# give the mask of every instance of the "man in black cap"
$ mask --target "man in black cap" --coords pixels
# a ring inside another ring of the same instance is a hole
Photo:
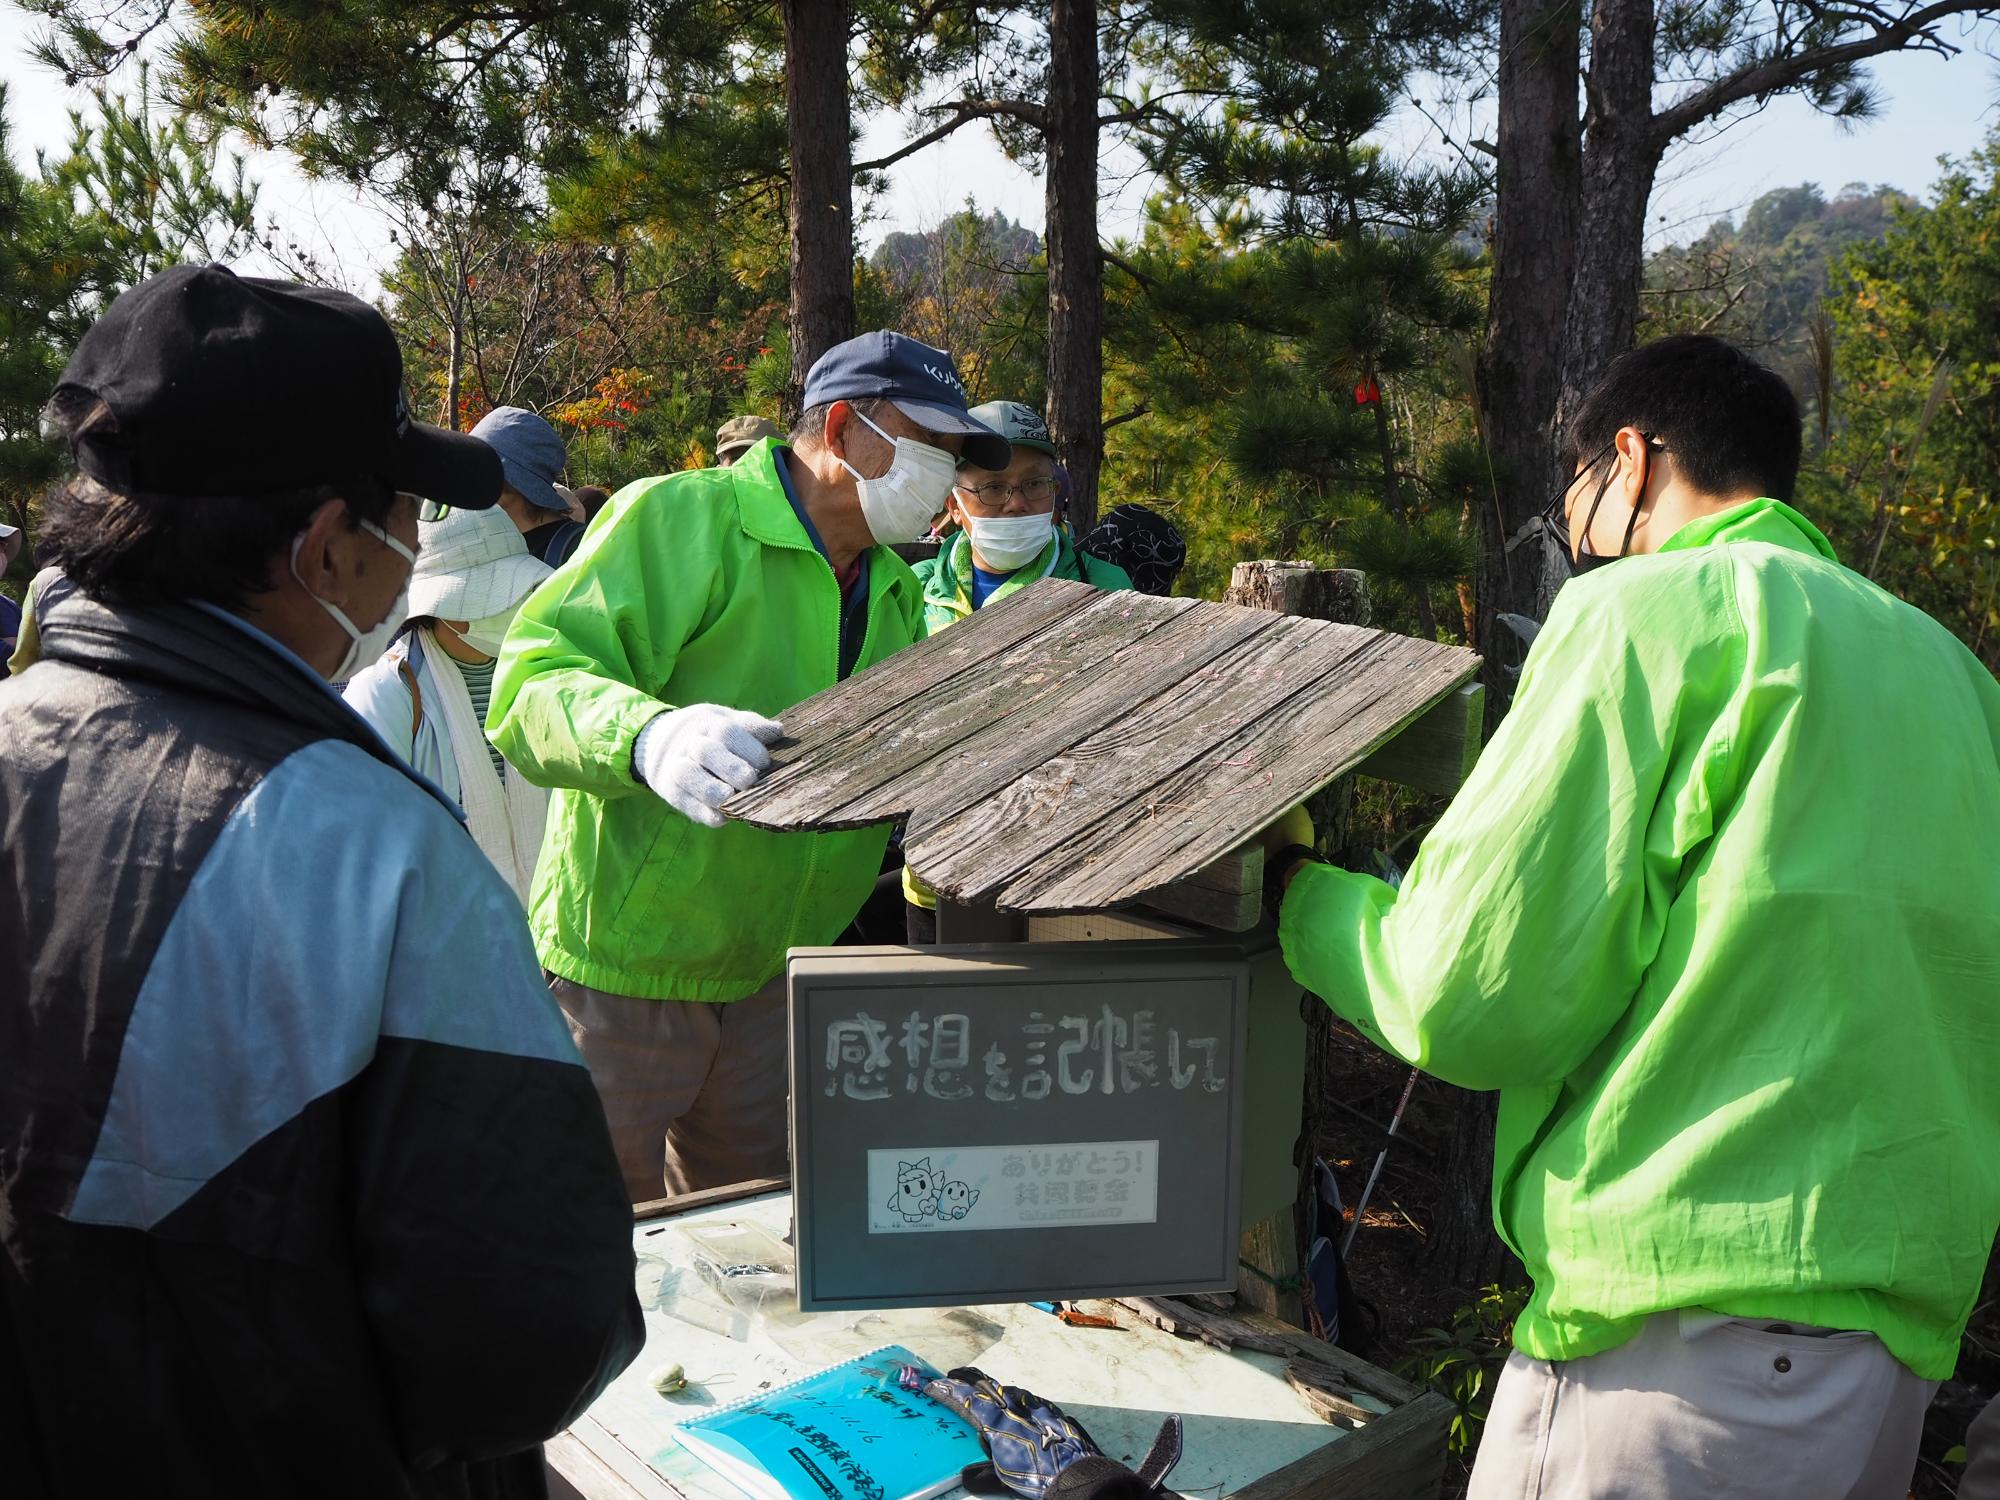
[[[786,1162],[785,957],[788,947],[830,944],[860,911],[880,872],[888,829],[777,833],[725,821],[720,804],[764,774],[786,709],[911,643],[922,631],[920,586],[888,545],[920,537],[945,505],[960,456],[994,470],[1008,465],[1009,442],[971,417],[950,355],[903,336],[879,331],[836,345],[812,367],[788,447],[765,437],[730,467],[682,472],[627,485],[592,526],[589,545],[532,594],[508,630],[487,722],[493,742],[528,779],[557,789],[529,908],[538,951],[604,1100],[634,1201],[782,1172]]]
[[[517,902],[436,790],[403,767],[327,685],[367,660],[394,625],[414,552],[419,495],[464,508],[494,504],[499,462],[485,445],[410,422],[394,335],[366,304],[335,292],[181,266],[123,294],[80,342],[46,415],[80,471],[47,499],[43,547],[70,587],[43,593],[39,662],[0,693],[0,1492],[10,1496],[524,1496],[544,1493],[539,1441],[564,1427],[638,1349],[629,1218],[600,1106],[535,964]]]

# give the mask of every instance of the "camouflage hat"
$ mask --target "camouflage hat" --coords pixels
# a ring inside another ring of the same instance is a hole
[[[997,400],[972,408],[969,414],[973,419],[1005,436],[1011,445],[1040,451],[1053,457],[1056,453],[1046,422],[1034,409],[1020,402]]]
[[[779,425],[764,417],[746,414],[733,417],[723,424],[716,432],[716,454],[720,457],[732,450],[745,450],[766,438],[781,438],[785,435]]]

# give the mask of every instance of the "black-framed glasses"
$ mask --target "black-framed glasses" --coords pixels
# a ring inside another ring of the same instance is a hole
[[[1596,470],[1616,449],[1615,437],[1594,454],[1590,460],[1578,469],[1570,481],[1552,496],[1540,517],[1543,530],[1554,538],[1565,551],[1574,551],[1567,513],[1566,502],[1578,483]],[[1651,453],[1666,453],[1666,445],[1649,432],[1642,431],[1641,435]],[[1587,529],[1609,483],[1609,474],[1594,498],[1585,525]]]
[[[971,497],[987,508],[1004,505],[1010,493],[1018,493],[1027,504],[1038,507],[1052,504],[1059,491],[1059,483],[1054,477],[1033,478],[1019,483],[1008,481],[993,481],[977,486],[962,484],[955,486],[961,493]]]

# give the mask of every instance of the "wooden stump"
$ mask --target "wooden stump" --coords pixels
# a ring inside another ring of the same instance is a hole
[[[1223,602],[1285,614],[1358,625],[1369,625],[1372,614],[1365,574],[1359,570],[1323,568],[1307,561],[1264,561],[1236,563]]]

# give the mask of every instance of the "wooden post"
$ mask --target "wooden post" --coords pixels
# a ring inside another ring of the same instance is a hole
[[[1306,1221],[1303,1212],[1313,1190],[1311,1166],[1328,1106],[1323,1094],[1331,1060],[1331,1012],[1319,1005],[1307,1012],[1306,1074],[1301,1129],[1305,1147],[1299,1199],[1290,1215],[1275,1215],[1244,1227],[1239,1256],[1250,1267],[1239,1286],[1239,1299],[1297,1326],[1304,1323],[1303,1304],[1295,1285],[1301,1270]],[[1360,626],[1370,623],[1371,609],[1365,574],[1357,570],[1323,568],[1309,562],[1257,561],[1236,564],[1223,602]],[[1309,803],[1321,848],[1337,855],[1346,842],[1353,801],[1352,777],[1343,777]]]

